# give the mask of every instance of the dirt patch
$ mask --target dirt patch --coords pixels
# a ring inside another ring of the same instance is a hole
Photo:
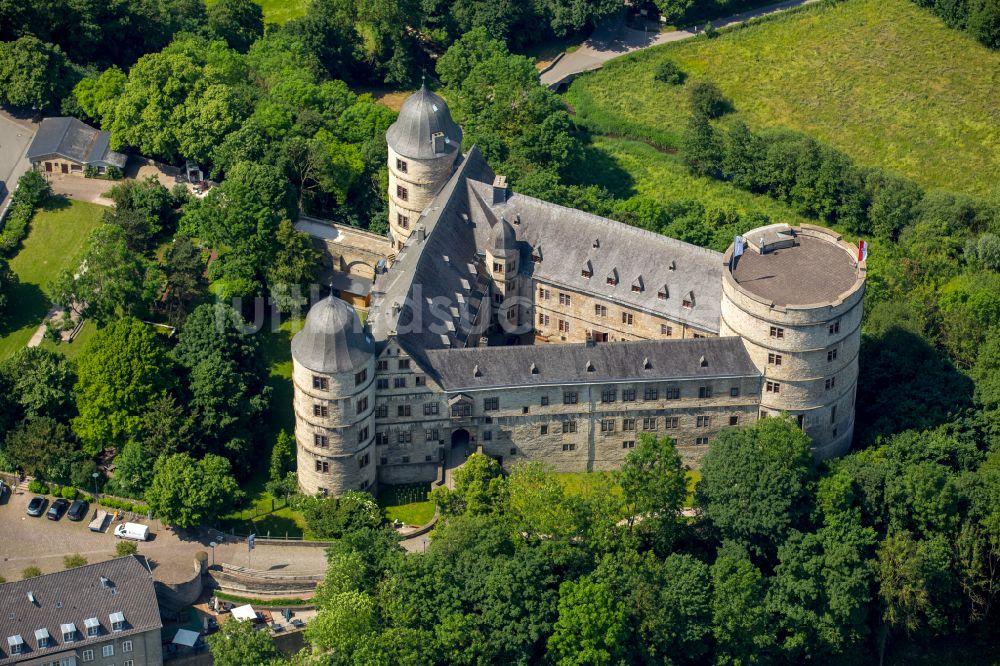
[[[398,113],[403,103],[414,91],[410,90],[401,90],[386,88],[373,88],[360,91],[362,92],[369,92],[380,103]]]

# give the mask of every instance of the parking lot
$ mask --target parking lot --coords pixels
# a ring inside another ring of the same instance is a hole
[[[0,112],[0,208],[2,208],[3,202],[6,197],[14,188],[18,179],[30,166],[28,162],[23,156],[35,133],[34,126],[29,122],[13,118],[5,113]]]
[[[8,580],[20,580],[22,571],[28,566],[37,566],[44,574],[62,570],[64,556],[79,553],[91,563],[115,557],[115,546],[118,541],[113,535],[114,524],[109,524],[104,533],[90,532],[88,524],[94,513],[94,506],[83,521],[73,522],[64,517],[56,522],[43,517],[31,517],[26,514],[27,505],[32,496],[22,487],[0,506],[0,574]],[[165,527],[158,520],[142,521],[150,526],[152,537],[150,541],[138,544],[140,553],[150,561],[157,581],[174,582],[188,580],[194,572],[193,556],[198,551],[211,552],[208,538],[200,540],[181,536]],[[248,564],[255,570],[280,570],[284,573],[324,573],[326,566],[325,549],[274,545],[257,545]],[[216,562],[227,562],[241,566],[248,566],[246,543],[222,543],[215,548]]]

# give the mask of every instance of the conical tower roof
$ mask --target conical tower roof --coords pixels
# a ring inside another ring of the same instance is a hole
[[[315,304],[308,313],[303,329],[293,337],[291,346],[293,358],[301,365],[313,371],[327,373],[353,372],[368,362],[372,352],[372,342],[366,334],[354,308],[344,301],[331,295]]]
[[[400,156],[416,159],[430,159],[459,150],[462,139],[462,130],[453,120],[447,105],[443,99],[422,85],[420,89],[409,97],[403,104],[396,122],[391,125],[386,136],[389,147]],[[433,137],[438,132],[443,133],[446,140],[444,152],[435,152]]]

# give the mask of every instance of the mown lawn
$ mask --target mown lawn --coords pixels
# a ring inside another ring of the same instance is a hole
[[[727,118],[743,118],[754,128],[777,126],[801,130],[846,152],[861,164],[886,167],[913,178],[925,186],[944,187],[1000,200],[1000,84],[1000,52],[991,51],[907,0],[848,0],[835,4],[822,3],[721,34],[717,39],[698,38],[642,51],[610,61],[602,70],[576,78],[565,97],[579,119],[594,131],[641,138],[665,147],[676,146],[687,117],[687,85],[702,77],[716,82],[736,108]],[[652,79],[657,65],[669,57],[690,75],[685,86],[668,86]]]
[[[59,271],[74,266],[91,231],[101,224],[102,215],[107,208],[94,204],[52,197],[35,215],[30,224],[29,233],[17,255],[10,262],[10,267],[18,276],[19,282],[11,291],[6,312],[0,322],[0,360],[8,358],[27,343],[48,312],[50,304],[43,290]],[[86,339],[78,339],[72,344],[55,347],[68,355],[76,355]],[[92,335],[94,327],[88,323],[80,334]]]
[[[378,499],[379,506],[383,508],[386,518],[390,521],[399,520],[408,525],[424,525],[430,521],[434,513],[434,503],[427,499],[430,488],[430,483],[415,483],[380,487]]]
[[[283,24],[292,19],[304,16],[310,0],[255,0],[257,4],[261,6],[265,23]],[[210,6],[218,0],[206,0],[206,5]]]
[[[570,495],[582,495],[604,486],[604,478],[610,476],[609,472],[579,472],[577,473],[552,473],[553,477],[561,484],[565,492]],[[690,469],[687,473],[688,496],[685,502],[685,506],[693,506],[693,496],[695,487],[701,478],[700,471]],[[621,488],[615,483],[612,487],[612,493],[621,494]]]

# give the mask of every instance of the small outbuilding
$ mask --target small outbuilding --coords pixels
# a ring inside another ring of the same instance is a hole
[[[56,117],[43,119],[26,155],[34,169],[46,173],[85,175],[88,167],[92,167],[94,175],[105,175],[110,167],[123,171],[128,157],[110,149],[110,132],[97,130],[72,117]]]

